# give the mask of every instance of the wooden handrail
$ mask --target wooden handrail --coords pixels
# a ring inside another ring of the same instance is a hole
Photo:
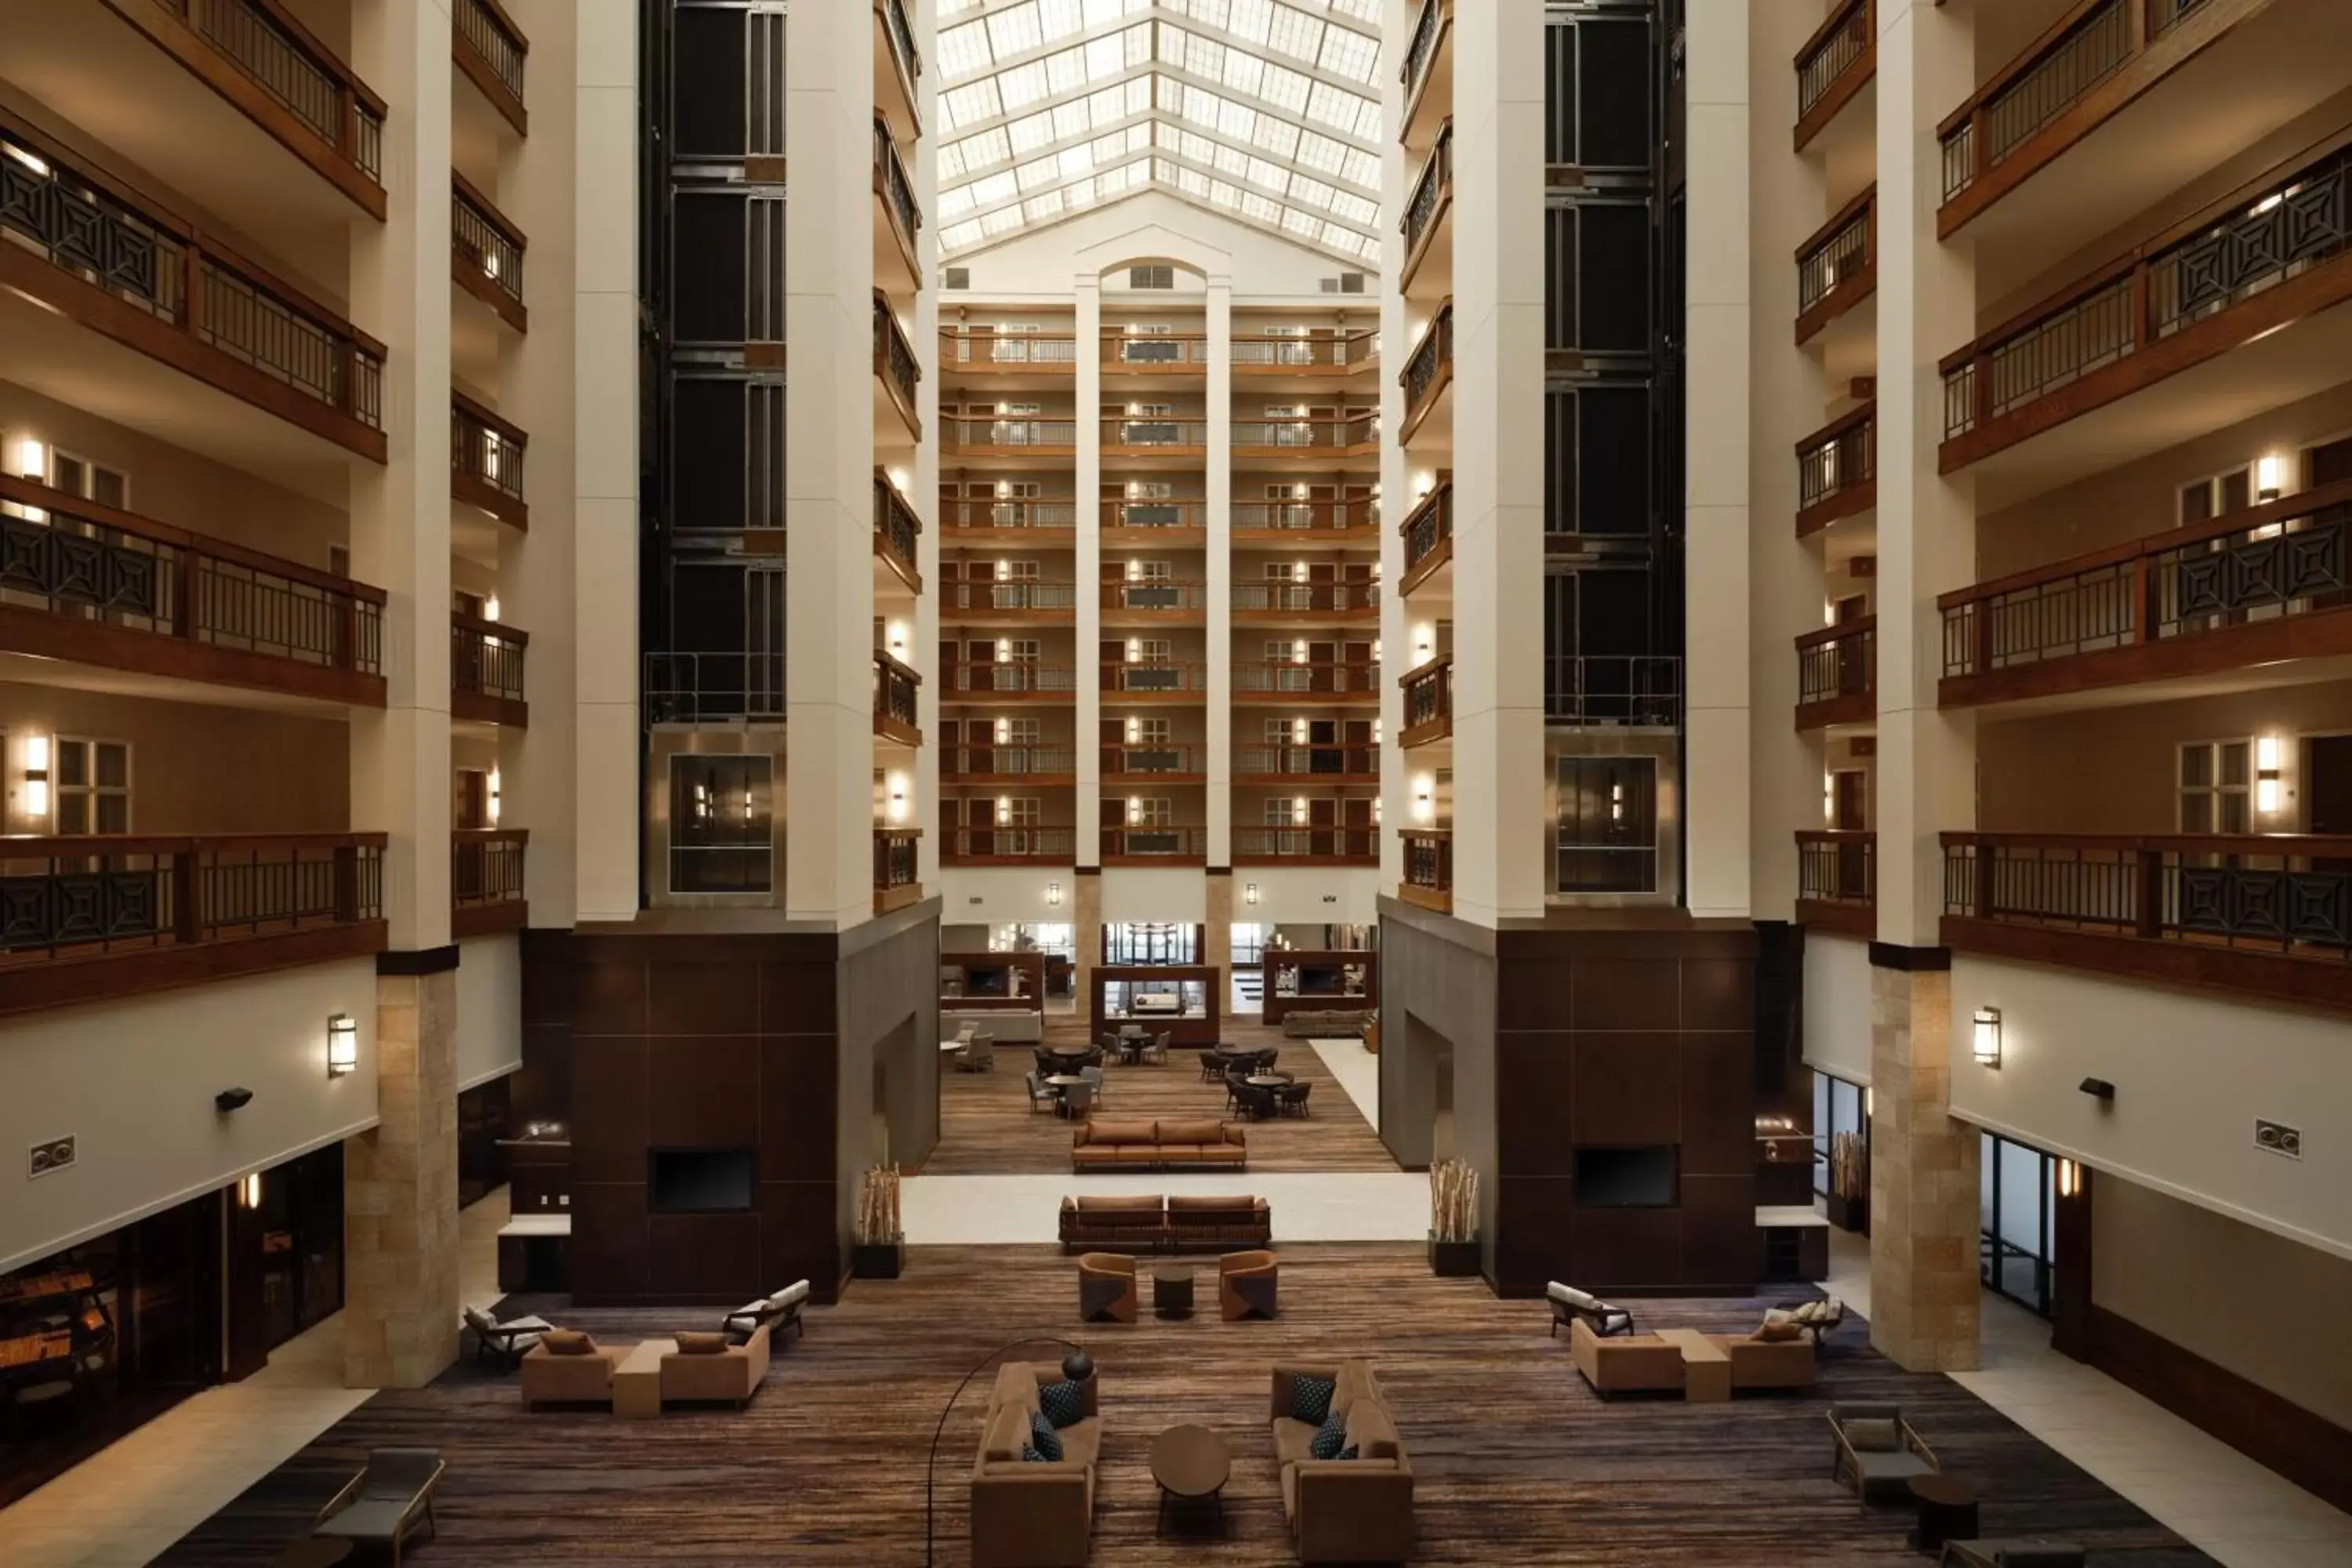
[[[0,836],[0,864],[16,859],[131,855],[163,856],[210,852],[387,847],[389,836],[383,832],[255,833],[156,836],[133,834],[57,836],[18,835]]]
[[[1870,615],[1844,622],[1831,625],[1794,637],[1794,646],[1801,650],[1842,641],[1866,632],[1875,632],[1875,616]]]
[[[452,185],[461,199],[481,217],[486,224],[496,231],[519,251],[527,249],[528,241],[525,236],[503,213],[493,200],[477,187],[454,165],[451,170]]]
[[[37,482],[0,474],[0,500],[60,515],[186,551],[191,554],[225,562],[381,606],[388,601],[385,591],[369,584],[146,517],[120,510]]]
[[[1866,402],[1798,440],[1794,445],[1794,450],[1800,457],[1826,447],[1849,431],[1870,423],[1874,419],[1875,407],[1874,399]]]
[[[919,671],[898,659],[885,649],[876,648],[872,650],[874,664],[912,684],[920,685],[923,679]]]
[[[478,829],[451,829],[451,837],[454,843],[528,843],[530,829],[499,827]]]
[[[1877,836],[1875,830],[1800,829],[1795,831],[1794,837],[1798,845],[1862,843],[1874,841]]]
[[[1939,122],[1935,134],[1939,142],[1949,138],[1988,103],[2040,63],[2043,56],[2084,19],[2115,0],[2076,0],[2046,28],[1991,76]]]
[[[484,426],[516,447],[528,449],[529,437],[526,432],[478,402],[453,387],[450,394],[452,406],[469,419]]]
[[[1794,249],[1793,259],[1800,265],[1828,243],[1872,205],[1875,197],[1874,182],[1858,193]]]
[[[2297,857],[2352,859],[2352,835],[2274,834],[2258,835],[2136,835],[2054,833],[2025,831],[1972,830],[1943,832],[1938,837],[1945,847],[2091,849],[2121,852],[2168,852],[2189,855]]]
[[[1867,0],[1842,0],[1824,17],[1822,21],[1792,56],[1792,66],[1801,71],[1807,61],[1832,38],[1850,24],[1853,15],[1867,4]]]
[[[516,647],[528,647],[529,633],[507,622],[488,620],[452,610],[450,619],[453,628]]]
[[[347,62],[320,38],[280,0],[240,0],[267,14],[269,21],[286,34],[314,67],[337,80],[363,107],[380,120],[388,114],[388,103],[362,80]],[[161,0],[169,9],[182,9],[188,0]]]

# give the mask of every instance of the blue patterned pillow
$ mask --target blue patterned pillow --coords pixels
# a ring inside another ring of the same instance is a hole
[[[1335,1456],[1339,1460],[1357,1460],[1360,1457],[1360,1451],[1358,1446],[1349,1446]]]
[[[1293,1379],[1292,1408],[1290,1414],[1295,1419],[1322,1426],[1331,1415],[1330,1406],[1336,1389],[1335,1380],[1296,1374]]]
[[[1084,1389],[1080,1384],[1068,1380],[1045,1385],[1039,1391],[1040,1408],[1055,1428],[1061,1429],[1074,1426],[1085,1418]]]
[[[1341,1414],[1334,1411],[1318,1429],[1310,1442],[1310,1457],[1317,1459],[1331,1459],[1339,1457],[1345,1439],[1345,1419]]]
[[[1063,1444],[1053,1426],[1042,1412],[1033,1412],[1031,1417],[1032,1445],[1046,1462],[1060,1462],[1064,1457]]]
[[[1045,1462],[1045,1457],[1032,1444],[1025,1442],[1021,1447],[1020,1459],[1024,1462]]]

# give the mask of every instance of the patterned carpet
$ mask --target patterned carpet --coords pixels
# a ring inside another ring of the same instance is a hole
[[[1001,1044],[994,1073],[941,1072],[940,1084],[941,1140],[919,1173],[926,1175],[1057,1173],[1069,1171],[1070,1124],[1053,1115],[1029,1110],[1022,1074],[1034,1063],[1028,1044]],[[1286,1039],[1278,1028],[1230,1020],[1223,1031],[1227,1041],[1278,1047],[1277,1068],[1309,1085],[1308,1116],[1248,1124],[1249,1164],[1252,1170],[1324,1173],[1394,1172],[1399,1166],[1307,1039]],[[1226,1118],[1226,1095],[1223,1085],[1201,1080],[1197,1049],[1171,1048],[1165,1065],[1105,1066],[1104,1117]],[[1063,1013],[1046,1016],[1046,1043],[1077,1045],[1086,1041],[1086,1020]]]
[[[462,1363],[427,1390],[381,1394],[171,1550],[165,1564],[253,1564],[295,1536],[373,1445],[437,1446],[451,1466],[437,1511],[442,1535],[411,1553],[415,1564],[775,1563],[854,1568],[921,1561],[925,1449],[955,1382],[1004,1340],[1035,1331],[1079,1338],[1100,1362],[1107,1429],[1092,1562],[1100,1568],[1271,1568],[1292,1562],[1265,1421],[1269,1367],[1362,1353],[1378,1364],[1416,1471],[1421,1563],[1635,1568],[1923,1563],[1904,1547],[1905,1510],[1864,1509],[1828,1479],[1827,1399],[1896,1399],[1952,1469],[1979,1482],[1987,1532],[2071,1537],[2109,1568],[2183,1568],[2210,1561],[1946,1378],[1903,1374],[1866,1350],[1864,1326],[1851,1318],[1832,1341],[1814,1394],[1744,1397],[1727,1405],[1594,1397],[1536,1304],[1495,1301],[1476,1281],[1434,1279],[1412,1247],[1330,1245],[1285,1248],[1279,1321],[1076,1325],[1074,1267],[1047,1247],[918,1247],[900,1281],[859,1281],[843,1306],[811,1312],[807,1336],[783,1350],[750,1410],[675,1411],[654,1422],[621,1422],[598,1410],[525,1414],[511,1379]],[[1145,1459],[1151,1435],[1187,1421],[1225,1433],[1234,1455],[1223,1540],[1192,1531],[1154,1539],[1155,1494]],[[939,1563],[966,1565],[966,1483],[987,1386],[982,1376],[949,1419],[939,1465]],[[692,1313],[566,1310],[557,1302],[515,1302],[616,1341],[700,1325]],[[1640,1303],[1645,1325],[1745,1329],[1758,1318],[1757,1301]],[[1202,1259],[1198,1294],[1213,1302],[1213,1262]]]

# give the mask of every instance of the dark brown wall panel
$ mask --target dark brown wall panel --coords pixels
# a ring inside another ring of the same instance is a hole
[[[1682,1069],[1679,1085],[1682,1169],[1686,1173],[1751,1175],[1757,1158],[1753,1101],[1754,1049],[1751,1036],[1744,1033],[1685,1034],[1678,1038]]]
[[[1509,1092],[1498,1097],[1495,1105],[1499,1170],[1504,1176],[1570,1176],[1573,1167],[1576,1055],[1572,1047],[1573,1036],[1564,1031],[1504,1033],[1496,1036],[1496,1081],[1509,1086]]]
[[[835,1174],[835,1046],[831,1035],[762,1038],[759,1043],[761,1079],[759,1095],[763,1152],[761,1177],[763,1182],[803,1180],[830,1183]]]
[[[754,1147],[762,1144],[761,1055],[754,1037],[713,1036],[687,1037],[656,1037],[650,1042],[646,1085],[646,1142],[651,1147]]]
[[[761,1217],[757,1212],[699,1215],[654,1214],[647,1218],[649,1289],[666,1300],[687,1300],[700,1299],[731,1306],[781,1286],[769,1282],[761,1268]]]
[[[647,1293],[649,1279],[646,1198],[644,1184],[575,1183],[572,1189],[572,1229],[567,1255],[573,1296],[583,1304],[641,1299]]]
[[[1587,1145],[1635,1145],[1674,1143],[1681,1138],[1681,1061],[1677,1037],[1672,1034],[1580,1033],[1572,1037],[1574,1072],[1573,1131],[1576,1143]],[[1508,1085],[1506,1091],[1517,1095],[1519,1086]]]
[[[1678,1025],[1680,1011],[1680,970],[1677,962],[1571,958],[1569,963],[1572,1013],[1568,1026],[1579,1032],[1674,1030]]]
[[[760,980],[757,968],[744,963],[685,962],[647,965],[647,1032],[656,1036],[749,1036],[761,1032]]]
[[[1668,1290],[1684,1286],[1682,1260],[1682,1214],[1675,1209],[1576,1208],[1570,1218],[1570,1245],[1580,1288],[1598,1291]]]
[[[649,1144],[647,1090],[650,1042],[644,1037],[574,1036],[572,1046],[572,1125],[575,1182],[643,1184],[647,1180],[646,1150]]]

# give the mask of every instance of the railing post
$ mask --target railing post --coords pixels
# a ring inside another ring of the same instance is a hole
[[[2162,935],[2162,894],[2163,852],[2158,849],[2142,848],[2132,851],[2137,879],[2135,892],[2135,933],[2144,939],[2155,940]]]
[[[341,846],[333,851],[333,895],[336,921],[344,924],[356,923],[359,918],[359,902],[358,848],[352,846]]]
[[[2133,602],[2135,622],[2133,641],[2138,645],[2157,641],[2157,628],[2160,608],[2159,591],[2161,577],[2156,555],[2143,552],[2135,558],[2133,569],[2135,574]]]
[[[1972,673],[1980,674],[1989,673],[1993,667],[1996,649],[1994,599],[1988,597],[1972,602],[1965,608],[1972,618],[1971,645]]]
[[[175,942],[182,945],[191,945],[202,940],[197,880],[198,850],[192,848],[173,853],[169,873],[173,900],[173,932]]]
[[[2151,314],[2151,269],[2144,258],[2134,263],[2131,291],[2132,311],[2132,347],[2135,351],[2153,342],[2155,337]]]
[[[191,642],[196,639],[195,609],[199,597],[196,577],[202,569],[202,556],[183,543],[175,550],[171,558],[173,575],[169,608],[174,637]]]
[[[1990,351],[1979,350],[1971,362],[1972,400],[1971,422],[1973,429],[1981,430],[1990,422],[1993,408],[1992,360]],[[1977,145],[1981,151],[1981,142]]]
[[[1972,846],[1972,868],[1971,911],[1974,918],[1982,921],[1993,920],[1995,910],[1997,856],[1993,846],[1980,839]]]
[[[191,236],[182,248],[183,285],[182,312],[184,328],[190,336],[202,340],[207,329],[205,292],[205,268],[199,242]]]

